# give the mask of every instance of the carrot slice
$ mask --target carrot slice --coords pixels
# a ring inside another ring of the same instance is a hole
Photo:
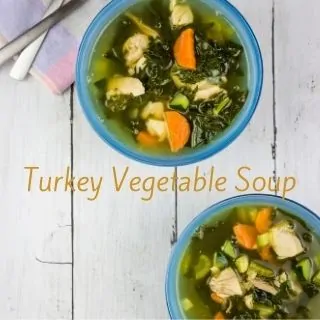
[[[174,54],[176,62],[182,67],[187,69],[194,70],[196,69],[196,61],[195,46],[194,31],[192,28],[188,28],[181,32],[180,36],[177,39],[174,45]]]
[[[239,244],[244,248],[250,250],[256,249],[256,242],[258,234],[258,233],[255,227],[250,225],[240,224],[236,224],[233,228],[234,233]]]
[[[223,304],[224,300],[224,299],[219,296],[214,292],[211,294],[211,299],[215,302],[219,304]]]
[[[190,125],[187,119],[179,113],[174,111],[168,111],[166,112],[165,113],[165,118],[167,126],[169,142],[170,146],[172,152],[177,152],[183,148],[189,140],[191,132]]]
[[[257,230],[260,234],[265,233],[268,231],[271,226],[272,222],[272,208],[268,207],[270,208],[264,208],[260,210],[259,211],[256,219],[255,224]]]
[[[272,250],[271,246],[267,246],[265,247],[264,247],[259,250],[259,254],[262,260],[272,263],[275,261],[275,257],[272,251]]]
[[[158,140],[147,132],[145,131],[140,131],[136,138],[139,143],[146,146],[156,146],[158,144]]]
[[[224,320],[225,318],[222,312],[219,312],[215,314],[214,319],[215,320]]]

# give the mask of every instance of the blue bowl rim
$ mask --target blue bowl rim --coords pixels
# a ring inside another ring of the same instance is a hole
[[[257,203],[269,203],[284,208],[293,214],[300,212],[296,216],[301,219],[308,217],[306,224],[310,229],[315,229],[315,227],[311,222],[318,224],[318,228],[319,230],[320,217],[314,212],[305,206],[293,200],[270,194],[249,194],[234,196],[216,203],[203,211],[198,215],[185,227],[174,246],[170,255],[165,280],[165,292],[167,307],[171,319],[183,319],[183,315],[180,310],[178,302],[178,293],[176,289],[177,283],[176,272],[180,262],[181,257],[192,235],[199,225],[209,220],[213,216],[229,208],[240,204],[256,202]],[[317,233],[320,233],[320,229]]]
[[[212,0],[220,2],[220,5],[226,7],[228,11],[238,19],[243,28],[245,34],[247,34],[250,41],[250,51],[254,52],[253,57],[253,64],[256,68],[257,80],[253,89],[254,95],[251,103],[248,107],[248,112],[237,125],[233,124],[230,128],[227,136],[222,135],[223,138],[216,143],[213,143],[206,148],[202,148],[198,151],[185,155],[181,155],[176,158],[154,157],[130,149],[121,142],[113,137],[105,128],[94,110],[87,87],[87,73],[82,71],[82,66],[87,56],[91,54],[91,49],[86,45],[89,43],[90,35],[100,23],[100,18],[109,12],[109,15],[121,12],[123,7],[135,2],[135,0],[113,0],[104,7],[98,13],[88,27],[82,39],[79,49],[76,64],[76,89],[81,107],[87,119],[91,126],[101,139],[112,148],[125,156],[136,161],[150,165],[166,167],[184,166],[202,161],[218,153],[230,145],[242,133],[249,123],[255,112],[260,99],[263,85],[264,72],[262,55],[258,41],[252,29],[247,21],[239,11],[227,0]]]

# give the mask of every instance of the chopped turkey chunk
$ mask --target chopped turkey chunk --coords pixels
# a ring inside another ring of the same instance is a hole
[[[193,86],[198,88],[198,92],[197,90],[194,100],[196,101],[203,100],[208,100],[213,97],[220,93],[221,92],[225,90],[221,88],[221,87],[215,84],[211,84],[208,80],[204,80]]]
[[[163,121],[152,119],[150,119],[146,121],[147,132],[148,131],[152,136],[156,136],[159,140],[160,142],[164,141],[167,137],[167,132],[165,122]]]
[[[129,73],[132,75],[136,73],[140,70],[144,68],[146,60],[144,56],[144,52],[148,49],[149,45],[149,37],[141,33],[137,33],[127,39],[123,46],[123,52],[126,63],[126,65],[129,69]]]
[[[218,295],[223,298],[226,298],[237,295],[239,296],[243,295],[243,293],[238,276],[232,268],[228,268],[224,270],[216,277],[213,277],[210,279],[209,286],[212,292],[214,292]]]
[[[115,76],[109,80],[107,87],[107,99],[109,99],[116,95],[132,95],[136,97],[137,96],[143,95],[145,93],[145,89],[142,83],[139,79],[131,77],[129,77]]]
[[[141,118],[145,120],[150,117],[154,117],[154,118],[159,120],[163,120],[164,116],[164,104],[161,102],[149,102],[144,108],[141,114]]]
[[[283,259],[290,258],[294,257],[304,252],[304,248],[303,248],[300,240],[294,231],[289,228],[289,224],[288,226],[285,225],[285,221],[274,226],[270,231],[270,238],[273,249],[277,255],[279,259]]]

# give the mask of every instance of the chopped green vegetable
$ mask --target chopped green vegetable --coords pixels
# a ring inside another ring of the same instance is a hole
[[[269,268],[268,268],[261,264],[255,261],[251,261],[249,267],[248,272],[256,272],[259,276],[267,278],[273,278],[275,275],[273,270]]]
[[[258,213],[258,209],[253,207],[238,207],[237,210],[237,216],[240,222],[247,224],[250,224],[255,222]]]
[[[188,108],[190,103],[188,97],[181,93],[177,93],[172,100],[169,105],[171,109],[184,112],[187,111]]]
[[[108,67],[111,67],[108,65],[108,61],[105,58],[101,57],[101,58],[96,60],[92,65],[92,77],[91,81],[92,81],[95,83],[106,79],[108,72]],[[103,90],[105,88],[104,86]]]
[[[259,316],[262,318],[267,318],[269,317],[276,311],[274,306],[268,306],[263,304],[259,304],[255,303],[253,307],[253,309],[259,312]]]
[[[181,302],[183,310],[187,312],[187,311],[191,310],[194,306],[192,302],[187,298],[186,298],[181,301]]]
[[[210,273],[211,263],[210,259],[205,255],[201,254],[203,255],[200,255],[198,263],[194,266],[195,278],[196,280],[200,280],[204,278]]]
[[[303,291],[303,289],[297,278],[297,276],[293,270],[292,269],[288,275],[288,277],[287,286],[291,294],[292,294],[295,296],[299,296]]]
[[[316,286],[320,287],[320,270],[316,272],[312,278],[312,284],[313,282]]]
[[[230,240],[226,240],[221,249],[226,255],[233,259],[235,259],[236,258],[238,254],[237,250],[234,246]]]
[[[267,231],[267,233],[262,234],[257,237],[257,246],[260,248],[264,247],[270,244],[270,235]]]
[[[213,266],[219,268],[217,269],[222,270],[228,266],[228,261],[226,257],[220,252],[215,252],[213,258]]]
[[[312,272],[312,263],[310,259],[311,258],[305,258],[301,260],[300,260],[296,266],[299,270],[300,269],[305,280],[309,281],[311,280]]]
[[[249,265],[249,259],[247,255],[242,254],[235,260],[235,264],[237,268],[240,273],[244,273],[247,272]]]

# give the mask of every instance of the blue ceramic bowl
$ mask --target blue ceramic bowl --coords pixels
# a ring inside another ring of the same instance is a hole
[[[79,51],[76,69],[76,84],[79,100],[83,110],[88,120],[93,128],[102,139],[112,147],[128,157],[147,164],[162,166],[181,166],[197,162],[205,159],[217,153],[226,147],[238,137],[248,124],[256,109],[260,97],[263,80],[263,66],[261,54],[258,43],[252,30],[240,12],[226,0],[198,0],[208,5],[214,10],[219,11],[233,26],[236,29],[241,42],[245,49],[245,57],[247,61],[248,69],[248,87],[250,92],[244,107],[230,127],[226,130],[211,143],[201,148],[177,154],[168,154],[164,155],[152,154],[140,150],[136,144],[132,143],[125,143],[118,138],[108,127],[108,123],[101,120],[101,116],[98,115],[97,108],[90,94],[88,83],[89,67],[92,53],[98,38],[101,34],[117,16],[126,11],[130,6],[144,0],[113,0],[107,6],[102,9],[91,23],[84,36]]]
[[[173,249],[170,259],[167,271],[165,289],[167,305],[171,319],[186,319],[179,303],[178,276],[179,265],[184,253],[190,242],[192,236],[198,227],[209,221],[216,218],[218,219],[220,214],[237,206],[248,205],[252,205],[273,206],[286,211],[295,216],[305,221],[306,224],[310,229],[312,233],[319,237],[320,235],[320,217],[305,207],[295,202],[294,201],[271,195],[257,194],[251,194],[247,195],[239,196],[227,199],[212,206],[196,217],[183,231]]]

